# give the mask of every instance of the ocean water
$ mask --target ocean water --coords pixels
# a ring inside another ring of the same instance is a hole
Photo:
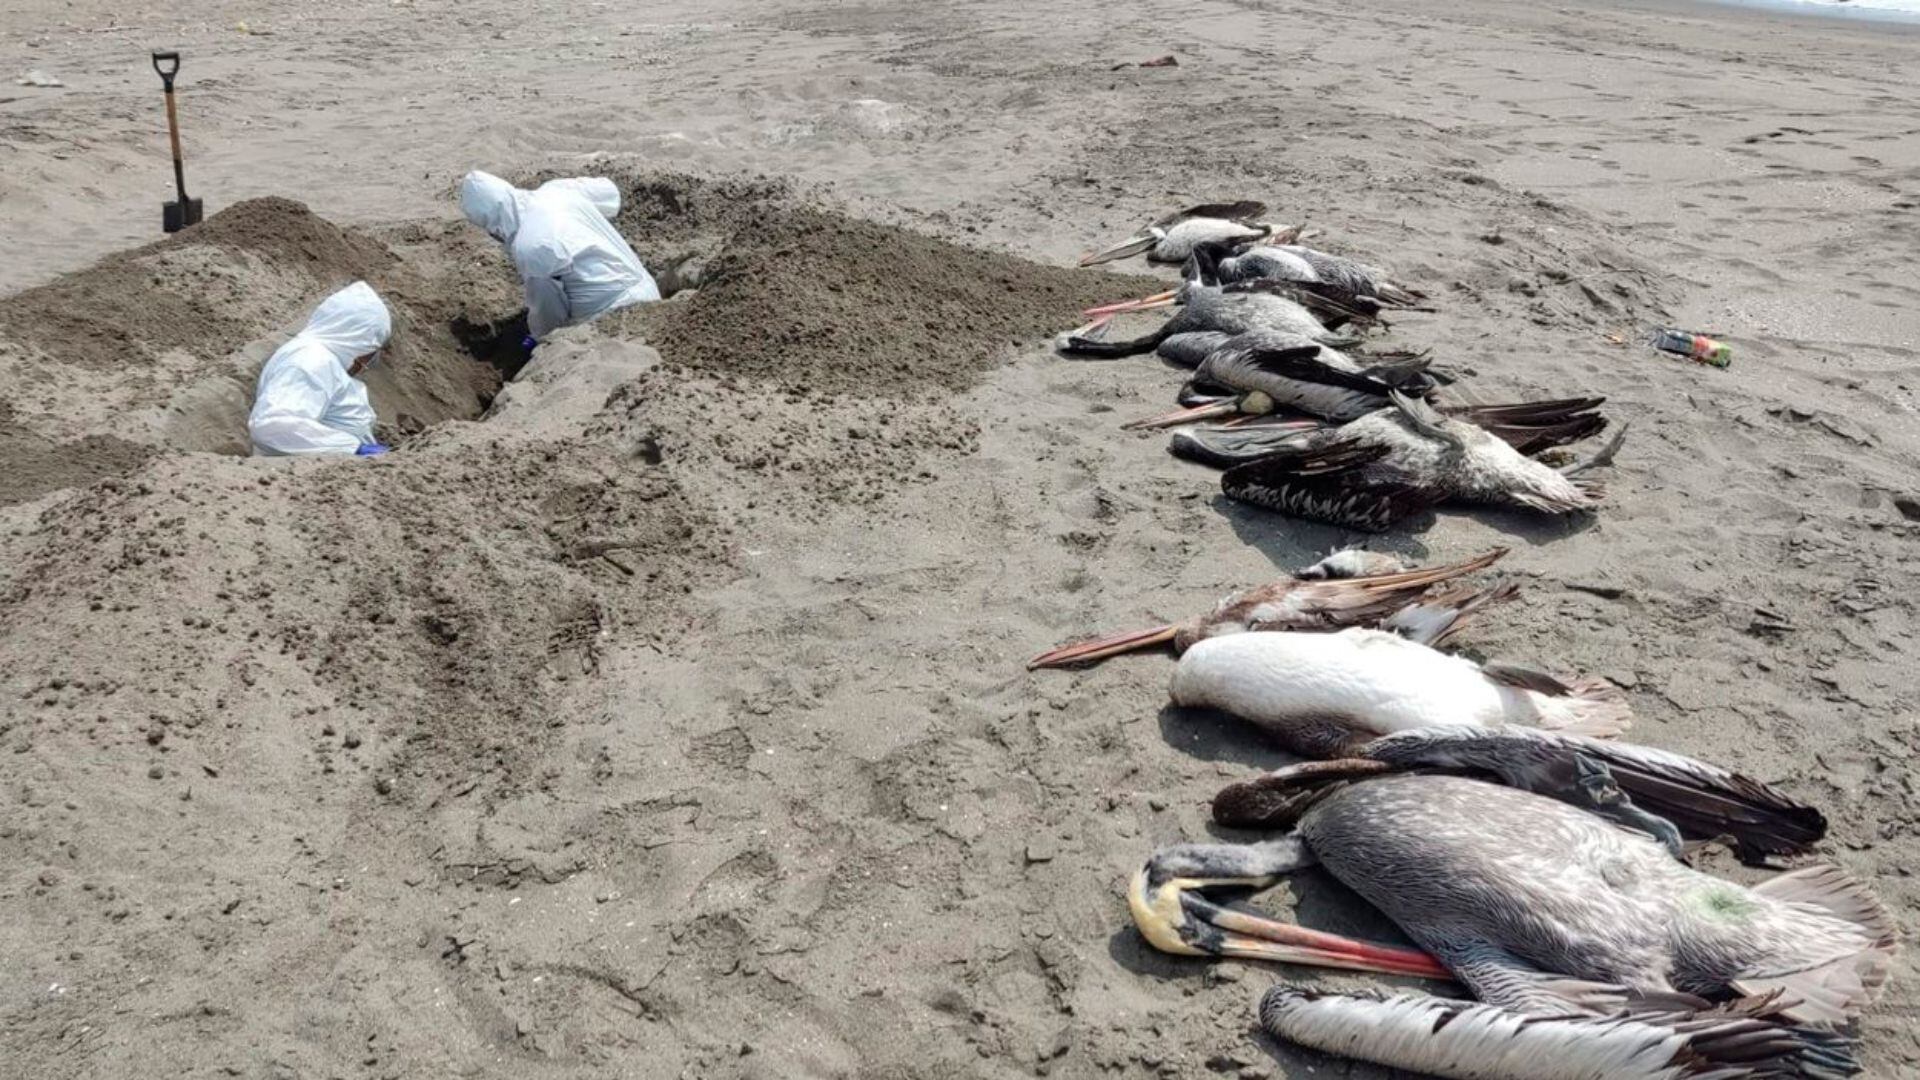
[[[1909,22],[1920,22],[1920,0],[1719,0],[1719,2],[1764,7],[1791,13]]]

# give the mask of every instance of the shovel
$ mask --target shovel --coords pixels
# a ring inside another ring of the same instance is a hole
[[[201,223],[203,208],[201,199],[187,197],[184,181],[183,160],[174,94],[174,79],[181,65],[178,51],[155,51],[152,55],[153,66],[163,80],[171,143],[173,167],[178,199],[163,204],[163,228],[166,233],[175,233],[186,227]]]

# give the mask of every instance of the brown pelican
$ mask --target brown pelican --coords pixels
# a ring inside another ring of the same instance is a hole
[[[1274,290],[1189,283],[1180,289],[1180,308],[1156,330],[1134,339],[1110,343],[1093,333],[1107,324],[1107,317],[1062,335],[1055,347],[1064,355],[1083,358],[1112,359],[1155,351],[1171,338],[1197,332],[1216,331],[1234,335],[1255,331],[1283,334],[1312,344],[1338,346],[1356,343],[1356,338],[1335,333],[1296,299]]]
[[[1400,774],[1345,785],[1306,809],[1292,835],[1253,845],[1180,845],[1157,852],[1132,879],[1128,903],[1146,940],[1169,953],[1219,955],[1433,977],[1437,967],[1480,999],[1481,1005],[1408,996],[1326,994],[1278,985],[1263,998],[1260,1020],[1273,1036],[1354,1058],[1439,1076],[1488,1080],[1566,1080],[1844,1076],[1854,1072],[1849,1041],[1828,1029],[1847,1022],[1880,993],[1897,950],[1895,926],[1872,894],[1837,868],[1821,865],[1784,874],[1750,888],[1712,877],[1674,860],[1662,845],[1579,808],[1594,793],[1617,800],[1621,791],[1590,783],[1546,796],[1457,776]],[[1209,889],[1262,889],[1315,862],[1393,920],[1421,949],[1404,949],[1312,931],[1218,904],[1201,895]]]
[[[1180,264],[1188,259],[1196,244],[1210,241],[1255,240],[1275,236],[1274,227],[1256,220],[1267,213],[1267,205],[1256,201],[1239,201],[1229,203],[1203,204],[1170,214],[1147,224],[1126,240],[1100,251],[1086,255],[1079,260],[1079,266],[1090,266],[1145,253],[1149,262]],[[1297,237],[1298,230],[1286,230],[1282,232],[1286,241]]]
[[[1369,297],[1384,305],[1396,307],[1415,307],[1426,297],[1423,292],[1393,284],[1381,270],[1338,255],[1295,244],[1248,246],[1219,258],[1218,273],[1223,281],[1277,279],[1333,285],[1352,297]]]
[[[1406,516],[1448,501],[1523,508],[1554,515],[1593,509],[1605,491],[1601,484],[1573,477],[1580,472],[1610,463],[1625,430],[1593,458],[1557,470],[1528,456],[1506,440],[1467,420],[1440,415],[1425,403],[1392,392],[1392,405],[1339,427],[1294,434],[1272,452],[1226,469],[1221,489],[1230,498],[1282,513],[1377,532]]]
[[[1392,732],[1438,725],[1496,726],[1522,723],[1599,737],[1616,735],[1631,726],[1631,708],[1613,684],[1597,679],[1569,684],[1532,669],[1501,663],[1481,665],[1422,643],[1443,640],[1453,629],[1449,622],[1465,612],[1415,610],[1408,635],[1355,626],[1335,633],[1259,632],[1213,637],[1196,643],[1182,654],[1171,681],[1170,696],[1176,706],[1214,708],[1254,723],[1292,751],[1315,758],[1345,757],[1373,739]]]
[[[1484,555],[1460,563],[1402,572],[1393,558],[1354,549],[1338,552],[1293,576],[1228,596],[1207,613],[1179,622],[1058,647],[1029,660],[1028,669],[1068,666],[1170,643],[1177,656],[1199,641],[1220,635],[1267,630],[1325,631],[1360,625],[1378,625],[1424,599],[1436,585],[1490,567],[1508,552],[1497,547]],[[1466,593],[1433,598],[1421,606],[1437,610],[1407,616],[1409,625],[1434,624],[1455,632],[1470,611],[1511,594],[1509,589],[1487,593]],[[1383,557],[1392,569],[1374,572]]]
[[[1816,809],[1739,774],[1683,756],[1648,747],[1526,727],[1435,726],[1403,730],[1372,740],[1341,759],[1301,762],[1225,788],[1214,797],[1213,816],[1219,824],[1243,828],[1274,828],[1294,821],[1311,803],[1332,793],[1341,782],[1395,772],[1423,770],[1463,771],[1521,789],[1549,795],[1580,790],[1588,809],[1656,838],[1679,857],[1685,840],[1730,839],[1743,862],[1759,863],[1780,856],[1805,854],[1827,833],[1824,816]],[[1622,798],[1612,802],[1587,789],[1603,782],[1617,787]]]

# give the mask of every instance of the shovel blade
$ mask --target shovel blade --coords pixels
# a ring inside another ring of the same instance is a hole
[[[175,233],[186,227],[200,223],[203,215],[203,204],[201,198],[190,198],[183,201],[168,201],[163,206],[163,228],[166,233]]]

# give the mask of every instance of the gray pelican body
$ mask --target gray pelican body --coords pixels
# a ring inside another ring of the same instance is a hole
[[[1061,336],[1055,347],[1064,355],[1086,358],[1110,359],[1152,352],[1175,336],[1200,332],[1216,332],[1238,335],[1256,331],[1290,336],[1312,344],[1338,346],[1356,341],[1349,336],[1335,333],[1302,304],[1278,292],[1189,282],[1178,291],[1182,301],[1177,311],[1154,332],[1127,341],[1109,342],[1087,334],[1099,322]]]
[[[1128,898],[1137,925],[1152,944],[1173,953],[1222,955],[1417,975],[1426,960],[1472,992],[1481,1005],[1404,996],[1322,994],[1278,985],[1262,1000],[1261,1021],[1275,1037],[1394,1067],[1475,1080],[1565,1080],[1843,1076],[1854,1071],[1848,1040],[1826,1029],[1848,1021],[1881,990],[1897,948],[1892,922],[1869,892],[1835,868],[1817,865],[1748,888],[1692,870],[1654,842],[1565,801],[1463,777],[1410,774],[1353,782],[1311,805],[1292,835],[1254,845],[1181,845],[1159,851],[1133,879]],[[1219,905],[1199,894],[1210,888],[1268,888],[1286,874],[1317,863],[1393,920],[1421,949],[1402,949],[1319,933]]]
[[[1079,265],[1084,267],[1117,260],[1144,253],[1149,262],[1180,264],[1188,259],[1196,246],[1203,243],[1259,240],[1274,235],[1273,227],[1257,220],[1268,211],[1264,202],[1248,201],[1198,205],[1163,217],[1143,227],[1125,241],[1080,258]]]
[[[1459,563],[1403,572],[1392,557],[1355,549],[1342,550],[1290,577],[1225,597],[1210,612],[1179,622],[1063,646],[1037,656],[1027,664],[1029,669],[1087,663],[1168,643],[1178,655],[1207,638],[1259,630],[1330,631],[1352,626],[1377,625],[1396,619],[1410,627],[1435,629],[1430,644],[1457,630],[1470,612],[1511,595],[1511,588],[1428,596],[1433,587],[1491,566],[1508,552],[1498,547],[1485,555]],[[1400,615],[1416,604],[1423,610]]]
[[[1226,469],[1221,488],[1229,498],[1296,516],[1377,532],[1410,514],[1450,501],[1526,509],[1557,515],[1593,509],[1605,490],[1598,483],[1573,478],[1580,471],[1610,462],[1619,438],[1592,459],[1561,470],[1532,459],[1505,439],[1467,420],[1439,415],[1429,406],[1394,393],[1393,405],[1341,426],[1304,432],[1268,448],[1272,452]]]

